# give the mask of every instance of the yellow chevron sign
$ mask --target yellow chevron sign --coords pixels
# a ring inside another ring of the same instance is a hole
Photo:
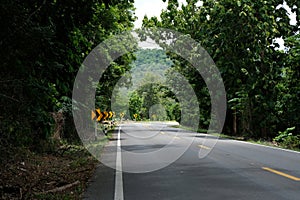
[[[91,113],[91,119],[94,120],[101,121],[101,120],[103,116],[103,115],[100,110],[101,109],[95,109],[97,110],[92,110]]]
[[[104,111],[103,114],[104,115],[103,119],[106,120],[108,118],[109,114],[107,111]]]
[[[113,116],[113,112],[111,111],[109,111],[109,118],[112,118]]]

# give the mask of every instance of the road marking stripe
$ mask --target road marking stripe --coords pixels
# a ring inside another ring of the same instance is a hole
[[[298,151],[291,150],[287,149],[280,148],[278,147],[268,146],[260,144],[253,143],[244,141],[236,140],[231,140],[233,141],[241,143],[243,143],[257,146],[264,147],[276,150],[279,150],[287,152],[300,154],[300,152]]]
[[[122,170],[122,166],[121,149],[121,143],[120,136],[121,126],[119,126],[118,135],[117,147],[116,164],[115,184],[115,187],[114,200],[124,200],[123,189],[123,185]]]
[[[174,139],[180,139],[180,137],[174,136]]]
[[[284,177],[291,179],[295,181],[300,181],[300,178],[287,174],[273,169],[267,167],[263,167],[261,168],[267,171],[271,172]]]
[[[165,134],[165,132],[160,132],[160,134]]]
[[[204,149],[209,150],[212,149],[208,147],[203,145],[198,145],[198,147]]]

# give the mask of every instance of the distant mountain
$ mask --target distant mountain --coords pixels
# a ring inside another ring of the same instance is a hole
[[[150,82],[157,82],[155,81],[164,82],[165,80],[165,75],[166,71],[170,68],[173,63],[167,56],[164,50],[158,49],[140,49],[135,53],[136,59],[132,64],[132,67],[129,73],[131,74],[133,87],[135,89],[141,85],[142,84]]]
[[[136,59],[131,65],[131,70],[126,73],[123,78],[122,77],[116,85],[113,96],[113,107],[116,107],[116,110],[121,110],[126,107],[126,105],[128,102],[129,96],[132,92],[136,90],[141,86],[148,83],[164,83],[166,79],[165,76],[166,71],[171,68],[173,63],[167,56],[164,50],[158,49],[141,49],[135,52]],[[129,88],[122,86],[126,81],[131,76],[131,83]]]

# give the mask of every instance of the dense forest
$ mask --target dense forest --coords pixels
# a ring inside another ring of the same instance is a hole
[[[130,77],[130,83],[124,85],[122,78],[115,87],[116,93],[115,101],[113,103],[113,110],[117,113],[123,112],[126,115],[123,117],[130,119],[135,119],[133,115],[137,113],[137,120],[147,120],[151,119],[160,120],[175,120],[175,117],[171,108],[172,107],[177,107],[176,112],[180,112],[178,105],[173,97],[166,94],[167,91],[169,91],[165,84],[168,78],[167,74],[171,69],[173,63],[162,49],[140,49],[133,53],[135,59],[130,66],[131,69],[123,76],[126,77]],[[164,115],[149,113],[149,108],[162,103],[163,107],[157,107],[156,112],[167,112],[169,113]],[[151,118],[152,115],[155,118]]]
[[[135,18],[133,14],[133,1],[108,1],[88,0],[70,1],[5,1],[1,3],[1,58],[2,62],[1,79],[1,101],[0,105],[1,113],[0,129],[1,135],[0,142],[2,147],[7,146],[28,146],[34,149],[39,147],[39,142],[52,137],[54,132],[59,133],[58,137],[63,137],[68,140],[76,139],[76,133],[74,129],[71,111],[72,102],[71,98],[74,79],[79,68],[84,59],[93,48],[112,34],[116,34],[133,28],[133,22]],[[113,74],[117,77],[122,75],[129,67],[125,62],[130,62],[130,54],[118,60],[107,74]],[[114,85],[114,79],[106,75],[103,87],[108,88]]]
[[[1,5],[1,47],[2,68],[1,73],[1,146],[28,146],[35,150],[39,148],[39,141],[45,141],[56,133],[56,137],[63,137],[67,140],[76,140],[76,133],[73,126],[71,110],[71,94],[74,78],[83,60],[96,45],[113,34],[132,29],[135,18],[134,13],[133,1],[106,1],[44,1],[40,2],[24,1],[4,1]],[[167,9],[161,13],[161,19],[144,17],[143,27],[159,27],[172,29],[188,35],[200,43],[210,54],[221,73],[225,84],[228,102],[227,118],[224,130],[226,134],[241,135],[251,138],[262,138],[272,140],[280,132],[288,135],[292,128],[295,136],[300,130],[299,117],[299,65],[299,24],[291,24],[287,10],[280,5],[282,1],[259,1],[255,2],[241,1],[204,1],[201,6],[195,1],[187,1],[186,5],[179,5],[177,1],[169,0]],[[105,101],[103,109],[109,109],[112,90],[118,79],[136,65],[149,62],[147,71],[162,73],[159,61],[162,57],[148,49],[148,53],[140,52],[126,55],[116,61],[109,69],[97,92],[96,98],[100,101]],[[173,54],[169,54],[167,64],[185,76],[194,87],[201,107],[209,111],[208,93],[200,75],[187,68],[187,62]],[[292,12],[296,12],[296,22],[299,22],[299,1],[286,1]],[[207,127],[210,112],[206,112],[201,117],[200,128]],[[275,38],[283,38],[285,49],[279,49]],[[145,69],[141,68],[140,72],[134,73],[132,79],[139,79]],[[175,64],[170,60],[176,60]]]
[[[38,148],[39,141],[47,140],[55,132],[69,140],[76,138],[76,134],[72,124],[71,103],[71,94],[74,78],[83,60],[98,43],[106,39],[109,35],[132,29],[135,18],[134,13],[133,1],[113,1],[109,3],[98,1],[83,1],[45,1],[41,2],[23,1],[6,1],[1,4],[1,23],[2,27],[1,36],[1,58],[2,62],[1,79],[1,146],[10,145],[14,146],[23,145]],[[231,134],[257,138],[272,139],[280,132],[286,133],[287,128],[293,129],[296,135],[300,130],[299,117],[299,62],[299,24],[290,24],[290,18],[285,8],[279,5],[283,2],[274,0],[253,2],[243,1],[203,1],[203,5],[199,6],[196,1],[190,1],[180,7],[177,1],[168,1],[168,8],[161,13],[161,19],[144,17],[143,27],[150,27],[154,26],[173,29],[189,35],[200,43],[211,55],[222,75],[226,89],[228,101],[228,113],[224,132]],[[109,104],[111,92],[119,77],[136,65],[141,65],[140,60],[151,62],[152,71],[157,71],[157,61],[161,58],[157,55],[136,53],[124,56],[116,61],[107,73],[114,76],[107,76],[97,92],[97,99],[106,99],[105,105]],[[201,77],[186,67],[186,62],[175,55],[169,54],[170,59],[177,60],[172,67],[187,77],[195,88],[199,97],[199,101],[203,108],[210,109],[207,100],[208,94],[205,85],[192,83],[201,83]],[[286,1],[287,5],[295,12],[298,23],[299,1]],[[278,49],[279,46],[275,39],[280,37],[284,40],[285,49]],[[201,126],[205,126],[209,117],[209,111],[202,118]],[[135,72],[133,79],[137,79],[144,72],[142,68],[140,74]],[[135,64],[130,64],[136,58]]]
[[[145,74],[149,73],[153,75],[158,76],[157,79],[161,79],[162,80],[165,78],[165,74],[167,70],[171,67],[172,63],[172,62],[166,55],[164,50],[158,49],[142,49],[134,53],[136,59],[134,61],[131,66],[132,66],[130,72],[132,80],[133,81],[141,81],[145,78]],[[138,83],[132,83],[133,85],[137,85],[138,87]]]
[[[34,152],[50,151],[55,140],[71,143],[80,143],[72,117],[72,91],[75,77],[86,56],[100,43],[111,36],[126,31],[133,30],[136,17],[134,13],[134,0],[111,1],[97,0],[54,0],[50,1],[14,0],[2,0],[0,7],[1,38],[0,43],[1,73],[0,80],[0,162],[3,166],[14,158],[13,149],[21,147]],[[175,30],[196,40],[210,55],[221,73],[226,89],[228,106],[226,120],[223,132],[230,135],[273,141],[290,148],[300,148],[300,33],[300,1],[296,0],[259,0],[255,1],[243,0],[203,0],[201,4],[196,0],[187,0],[185,4],[180,4],[175,0],[169,0],[167,8],[163,10],[159,18],[144,16],[143,27],[157,27]],[[180,105],[172,93],[164,85],[150,83],[152,79],[161,79],[152,73],[172,76],[172,70],[178,72],[188,79],[198,98],[200,108],[203,112],[200,118],[199,128],[204,129],[208,127],[210,116],[209,94],[201,76],[183,59],[173,53],[163,54],[161,50],[141,50],[124,55],[113,62],[103,76],[97,90],[96,98],[102,109],[110,109],[111,95],[116,84],[123,75],[139,66],[141,71],[128,78],[128,87],[130,87],[130,79],[139,79],[148,72],[148,83],[130,92],[129,109],[131,117],[139,112],[139,119],[166,120],[180,120]],[[284,2],[296,15],[296,23],[291,24],[288,11],[282,6]],[[285,48],[280,48],[276,38],[283,38]],[[167,109],[162,111],[160,105],[164,105]]]
[[[204,1],[200,7],[195,0],[187,1],[186,5],[180,5],[175,1],[168,1],[167,9],[161,13],[160,20],[155,17],[149,19],[145,17],[143,21],[144,27],[159,27],[172,29],[188,35],[197,41],[206,49],[213,59],[221,73],[226,89],[228,104],[226,123],[223,132],[232,135],[242,135],[247,138],[266,139],[270,140],[274,138],[279,142],[294,143],[290,146],[299,147],[299,140],[298,136],[300,128],[299,119],[299,85],[299,51],[300,47],[299,24],[299,16],[300,8],[299,1],[286,1],[292,12],[296,13],[296,24],[291,24],[287,10],[280,5],[283,1],[228,1]],[[207,91],[203,90],[203,84],[196,84],[201,82],[201,76],[187,67],[186,61],[173,54],[168,55],[174,60],[179,60],[174,68],[187,77],[197,93],[200,105],[205,105],[203,96],[207,96]],[[281,37],[284,41],[285,48],[281,50],[275,39]],[[208,115],[203,117],[207,119]]]
[[[84,59],[94,47],[112,35],[132,29],[135,18],[133,1],[77,0],[42,0],[38,1],[26,0],[2,0],[0,7],[0,21],[1,25],[0,54],[1,61],[0,84],[0,163],[1,167],[0,194],[0,199],[38,199],[47,199],[47,194],[37,194],[40,192],[72,182],[78,187],[62,196],[49,199],[78,199],[77,195],[81,193],[85,183],[93,169],[93,161],[84,154],[80,148],[69,146],[71,144],[81,144],[75,129],[72,114],[72,93],[75,77]],[[128,68],[132,58],[130,54],[118,59],[102,79],[103,81],[99,88],[109,88],[114,86],[116,79],[122,75]],[[34,154],[30,152],[48,154],[46,157]],[[101,90],[97,94],[102,95]],[[110,96],[109,92],[104,94]],[[72,173],[78,171],[82,173]]]

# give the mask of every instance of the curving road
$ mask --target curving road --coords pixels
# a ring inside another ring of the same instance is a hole
[[[100,163],[85,194],[84,199],[114,200],[118,199],[133,200],[194,200],[198,199],[211,200],[236,200],[295,200],[300,199],[300,153],[238,141],[225,139],[216,140],[217,138],[203,134],[195,133],[171,127],[167,124],[159,122],[137,123],[131,123],[121,124],[114,134],[114,139],[110,141],[103,151],[101,160],[107,165],[114,167],[114,169]],[[199,150],[200,156],[205,158],[199,159]]]

